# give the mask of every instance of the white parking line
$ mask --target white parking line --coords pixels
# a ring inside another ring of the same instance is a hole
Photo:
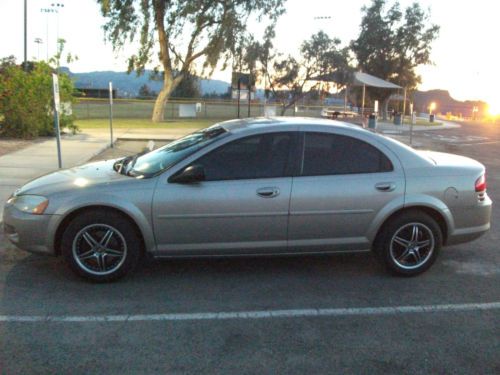
[[[157,321],[188,321],[211,320],[250,319],[286,318],[309,317],[362,316],[393,315],[420,313],[435,313],[477,311],[496,310],[500,309],[500,301],[490,303],[451,304],[433,305],[354,308],[297,309],[283,310],[251,311],[227,312],[176,313],[156,314],[105,315],[67,316],[50,315],[46,316],[32,316],[0,315],[0,322],[13,323],[32,323],[45,322],[68,323],[105,322],[134,322]]]

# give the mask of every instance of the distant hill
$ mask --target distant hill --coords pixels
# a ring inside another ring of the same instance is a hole
[[[113,82],[113,86],[117,91],[118,97],[134,97],[138,96],[140,87],[147,83],[151,91],[159,92],[163,83],[149,79],[151,71],[147,71],[142,75],[138,77],[135,73],[127,74],[126,72],[104,71],[98,71],[83,73],[73,73],[66,68],[60,68],[71,76],[75,83],[76,88],[90,88],[107,89],[109,82]],[[473,107],[477,106],[479,110],[478,115],[480,116],[486,113],[487,107],[487,103],[480,101],[459,101],[454,99],[447,90],[432,90],[428,91],[416,91],[413,98],[415,110],[421,112],[427,112],[430,102],[436,102],[437,107],[437,111],[444,114],[450,112],[455,115],[471,116]],[[202,95],[214,93],[219,95],[227,93],[230,83],[221,80],[205,79],[200,78],[200,90]],[[259,99],[264,96],[263,90],[258,89],[256,95]]]
[[[437,112],[444,114],[450,112],[455,115],[460,115],[471,118],[474,105],[478,107],[478,116],[483,116],[487,110],[487,103],[480,101],[459,101],[451,97],[450,93],[446,90],[431,90],[429,91],[416,91],[414,94],[414,109],[420,112],[427,112],[430,103],[435,101]]]
[[[126,72],[104,71],[98,71],[82,73],[74,73],[65,68],[61,68],[74,80],[76,88],[92,88],[107,89],[110,81],[113,83],[113,88],[117,89],[117,95],[120,97],[137,97],[140,87],[147,84],[152,91],[159,92],[162,86],[162,82],[149,79],[151,71],[147,71],[142,75],[138,77],[135,73],[127,74]],[[202,94],[208,94],[212,93],[221,94],[227,93],[229,83],[221,80],[205,79],[200,78],[200,90]]]

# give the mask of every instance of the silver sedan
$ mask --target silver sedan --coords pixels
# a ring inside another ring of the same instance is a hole
[[[391,139],[354,126],[329,120],[298,118],[257,118],[223,122],[194,133],[151,152],[121,159],[92,163],[46,175],[23,185],[6,203],[3,220],[7,238],[20,248],[28,251],[63,256],[76,273],[90,280],[102,282],[117,279],[134,269],[141,257],[147,254],[155,258],[175,257],[288,254],[304,254],[372,250],[391,273],[408,276],[420,274],[433,264],[442,246],[471,241],[489,230],[492,203],[486,192],[485,167],[478,162],[465,157],[442,153],[417,151]]]

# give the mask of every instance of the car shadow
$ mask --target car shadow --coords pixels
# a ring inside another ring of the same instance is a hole
[[[326,296],[348,290],[353,280],[378,280],[390,278],[378,264],[370,253],[311,256],[217,258],[189,259],[146,260],[141,263],[134,273],[116,282],[105,284],[97,284],[86,281],[73,274],[62,259],[25,253],[19,258],[1,262],[4,275],[3,293],[0,305],[0,315],[15,315],[115,313],[131,312],[148,307],[155,311],[175,310],[184,311],[211,310],[218,311],[230,308],[253,309],[271,305],[291,307],[301,303],[316,303]]]
[[[450,302],[455,299],[462,300],[464,292],[472,285],[488,281],[485,277],[491,276],[491,271],[478,270],[476,252],[466,247],[454,247],[446,250],[431,269],[418,277],[408,278],[394,277],[387,273],[371,253],[361,253],[309,256],[256,257],[152,260],[144,261],[132,274],[116,282],[105,284],[97,284],[86,281],[73,274],[62,259],[29,254],[13,249],[8,252],[18,252],[1,258],[0,269],[3,282],[0,303],[0,315],[71,315],[116,314],[148,314],[172,312],[233,311],[330,307],[404,305],[441,303],[445,295]]]

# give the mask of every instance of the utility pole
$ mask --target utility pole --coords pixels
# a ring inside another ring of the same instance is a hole
[[[50,8],[41,8],[40,10],[41,12],[46,14],[46,37],[45,41],[46,45],[46,60],[48,64],[49,58],[49,15],[50,13],[54,13],[57,10]]]
[[[28,69],[27,62],[27,0],[24,0],[24,65],[24,70],[28,71],[26,70]]]
[[[34,42],[36,43],[38,47],[37,48],[37,60],[40,61],[40,45],[43,44],[43,40],[41,38],[37,37],[38,38],[35,38]]]
[[[49,14],[51,13],[55,13],[56,15],[56,54],[58,53],[59,31],[59,19],[58,14],[60,9],[64,8],[64,4],[62,3],[53,3],[47,8],[41,8],[40,10],[41,12],[46,14],[46,55],[47,63],[49,60]]]

